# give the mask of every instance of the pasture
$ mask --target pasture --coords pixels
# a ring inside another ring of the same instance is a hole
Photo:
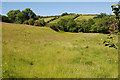
[[[86,15],[81,15],[74,20],[77,21],[84,19],[86,20],[91,19],[96,16],[92,15],[88,15],[90,16]]]
[[[63,16],[57,19],[50,22],[51,23],[56,23],[61,19],[69,18],[73,18],[77,16],[76,14],[72,14],[74,15],[69,15]]]
[[[2,70],[2,74],[4,78],[55,78],[117,78],[118,72],[118,50],[114,48],[107,47],[103,45],[103,41],[106,40],[107,34],[93,33],[78,33],[60,32],[56,32],[48,27],[39,27],[21,24],[3,23],[2,24],[2,64],[3,68]],[[111,35],[114,36],[114,42],[118,42],[118,37],[115,35]]]
[[[43,18],[45,21],[46,22],[54,18],[55,17],[51,17],[47,18]]]

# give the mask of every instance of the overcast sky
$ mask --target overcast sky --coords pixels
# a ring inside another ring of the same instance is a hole
[[[118,2],[120,0],[0,0],[3,2]]]

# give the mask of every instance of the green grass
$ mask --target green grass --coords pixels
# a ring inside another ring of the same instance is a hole
[[[86,15],[83,15],[78,17],[74,20],[76,21],[84,19],[89,20],[87,19],[91,19],[96,16],[88,15],[90,16]]]
[[[63,16],[57,19],[50,22],[51,23],[57,23],[59,20],[67,18],[73,18],[77,15],[75,14],[71,15],[69,15]]]
[[[105,40],[107,36],[106,34],[92,33],[70,33],[66,32],[60,33],[56,32],[51,29],[47,27],[36,27],[27,25],[19,24],[2,23],[2,31],[3,29],[2,38],[2,51],[3,67],[2,73],[4,78],[12,78],[10,77],[19,78],[33,78],[37,77],[42,78],[117,78],[118,72],[118,50],[114,48],[110,48],[103,45],[103,41]],[[115,36],[115,40],[113,41],[117,41],[117,36],[113,35]]]
[[[55,17],[51,17],[47,18],[44,18],[45,23],[46,22],[54,18]]]

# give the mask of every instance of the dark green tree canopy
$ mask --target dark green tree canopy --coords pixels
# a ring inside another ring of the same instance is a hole
[[[31,10],[29,9],[31,8],[27,8],[23,11],[21,12],[25,15],[24,16],[27,20],[31,18],[35,18],[36,16],[36,14]]]
[[[111,6],[112,10],[115,15],[117,20],[119,20],[120,8],[120,3],[119,5],[120,1],[119,0],[118,4],[114,5]]]
[[[17,15],[20,11],[21,10],[12,10],[8,12],[7,15],[10,21],[14,22]]]
[[[12,10],[7,13],[7,15],[10,21],[16,23],[20,23],[21,24],[25,21],[30,19],[31,18],[35,19],[36,18],[36,14],[31,10],[29,9],[31,8],[27,8],[21,12],[20,10]]]
[[[63,12],[61,16],[69,15],[68,14],[66,11],[64,14]]]

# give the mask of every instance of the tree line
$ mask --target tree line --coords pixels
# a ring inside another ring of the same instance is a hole
[[[111,29],[112,26],[117,26],[113,24],[117,22],[118,21],[114,20],[114,16],[108,15],[104,14],[106,13],[101,13],[101,14],[96,16],[92,19],[88,19],[88,20],[85,19],[74,21],[74,19],[70,18],[62,19],[56,23],[53,23],[48,26],[50,27],[56,31],[60,31],[71,32],[77,32],[92,33],[103,33],[107,34],[108,33],[113,32],[113,29],[115,33],[116,32],[119,30],[115,29],[115,31],[113,28]]]
[[[85,20],[85,19],[75,21],[74,18],[65,18],[61,19],[56,23],[48,24],[46,24],[50,22],[48,21],[49,22],[45,22],[43,18],[45,17],[37,15],[29,8],[26,8],[26,9],[22,11],[18,10],[10,10],[7,14],[7,16],[2,16],[2,20],[3,22],[7,22],[21,24],[25,24],[37,26],[46,26],[46,25],[50,27],[52,29],[56,31],[74,32],[78,32],[91,33],[110,33],[112,31],[116,32],[118,31],[117,28],[115,30],[116,22],[117,22],[114,18],[114,16],[108,15],[104,14],[106,13],[101,13],[101,14],[96,16],[92,19]],[[60,17],[68,15],[73,15],[71,14],[73,13],[69,14],[66,12],[64,13],[63,13],[59,16],[54,16],[56,17],[50,20],[51,21],[57,19]],[[47,17],[49,17],[48,15]],[[78,18],[78,15],[77,16]]]
[[[42,20],[42,16],[36,15],[30,8],[26,8],[26,9],[22,11],[18,10],[10,10],[7,14],[7,16],[2,16],[2,20],[3,22],[7,22],[21,24],[26,24],[38,26],[44,26],[45,24],[45,22],[43,18]]]

